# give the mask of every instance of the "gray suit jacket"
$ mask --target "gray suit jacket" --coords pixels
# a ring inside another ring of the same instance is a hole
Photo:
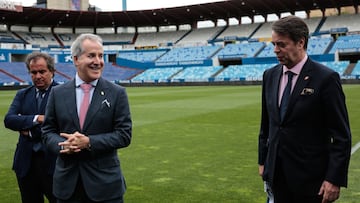
[[[132,133],[132,124],[127,95],[124,88],[100,78],[94,91],[92,99],[84,124],[83,130],[81,131],[76,106],[75,80],[70,81],[53,89],[50,94],[46,111],[46,118],[42,129],[43,133],[43,141],[49,150],[58,155],[55,169],[53,190],[56,197],[62,199],[66,199],[70,198],[74,191],[77,181],[81,177],[85,190],[89,197],[94,201],[101,201],[118,198],[125,192],[125,181],[120,168],[120,162],[117,153],[117,149],[126,147],[130,144]],[[67,154],[59,154],[60,149],[58,143],[66,140],[58,134],[61,133],[74,133],[76,130],[86,135],[90,138],[91,146],[91,150],[82,150],[81,152],[69,155]]]
[[[340,79],[338,74],[332,70],[320,64],[308,59],[301,71],[290,98],[288,108],[283,121],[280,120],[280,114],[278,104],[278,97],[279,83],[282,72],[282,66],[278,65],[264,72],[262,98],[262,110],[261,127],[259,135],[259,158],[258,163],[264,166],[264,170],[263,179],[271,184],[273,183],[277,160],[281,158],[284,175],[293,184],[289,185],[290,189],[305,194],[316,195],[318,192],[323,181],[326,180],[338,186],[346,186],[351,147],[351,136],[347,111],[345,103],[345,96],[343,92]]]

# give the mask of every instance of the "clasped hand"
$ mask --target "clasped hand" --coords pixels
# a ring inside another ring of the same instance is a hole
[[[67,139],[66,140],[62,142],[58,143],[58,144],[60,147],[60,153],[67,154],[71,154],[79,152],[83,149],[88,148],[89,144],[89,137],[85,136],[85,135],[80,133],[76,131],[76,132],[72,134],[64,133],[60,133],[60,137],[61,136]]]

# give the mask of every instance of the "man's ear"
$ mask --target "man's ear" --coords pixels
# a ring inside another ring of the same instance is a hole
[[[303,38],[301,39],[297,42],[297,46],[300,48],[304,48],[305,44],[305,39]]]
[[[78,56],[73,56],[73,62],[76,66],[78,60]]]

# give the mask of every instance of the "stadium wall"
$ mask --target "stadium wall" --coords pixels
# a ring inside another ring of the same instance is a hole
[[[213,65],[213,61],[211,59],[205,60],[185,61],[181,61],[161,62],[140,62],[126,59],[122,58],[117,58],[116,61],[117,64],[121,64],[121,66],[125,66],[126,67],[143,69],[156,68],[178,67],[200,66],[211,66]]]

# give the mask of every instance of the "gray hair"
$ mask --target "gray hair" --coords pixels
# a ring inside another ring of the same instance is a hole
[[[97,35],[88,33],[84,34],[82,34],[78,36],[72,44],[71,47],[71,55],[72,57],[76,56],[80,56],[83,52],[83,46],[82,48],[83,41],[87,39],[92,41],[97,42],[101,45],[103,44],[103,41],[101,37]]]

